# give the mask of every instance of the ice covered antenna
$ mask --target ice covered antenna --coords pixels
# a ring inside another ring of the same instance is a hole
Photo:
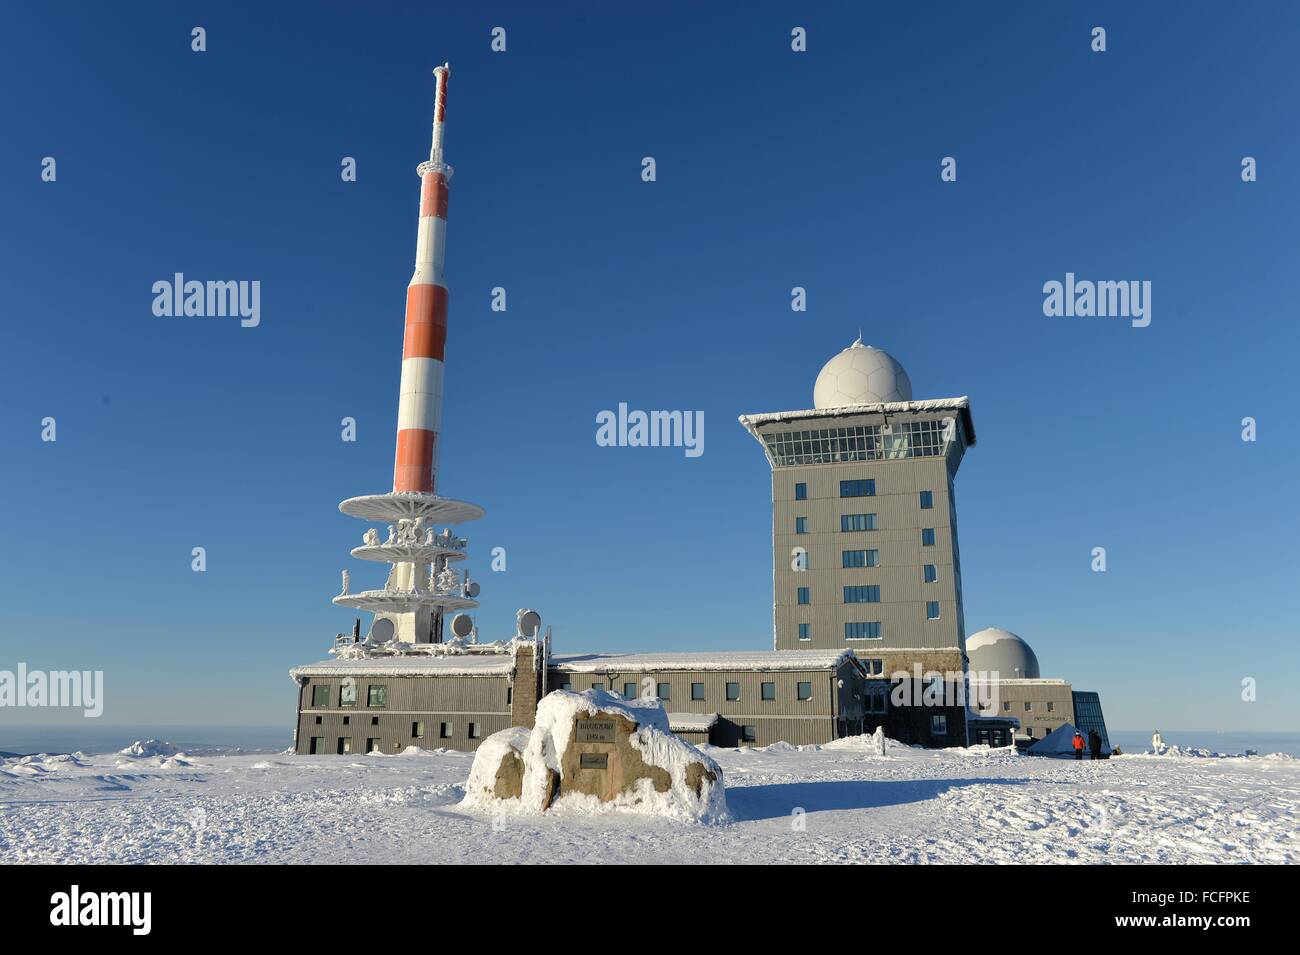
[[[447,84],[450,72],[449,62],[432,70],[436,80],[436,85],[431,147],[429,159],[430,164],[442,165],[443,160],[443,141]]]

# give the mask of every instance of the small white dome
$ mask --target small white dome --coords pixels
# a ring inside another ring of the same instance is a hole
[[[816,409],[912,400],[912,390],[910,379],[901,364],[886,352],[870,346],[864,346],[860,339],[830,359],[819,372],[814,389],[814,405]]]
[[[970,670],[997,673],[999,679],[1040,679],[1039,663],[1033,650],[1021,637],[1009,631],[998,628],[988,628],[966,637],[966,647]]]

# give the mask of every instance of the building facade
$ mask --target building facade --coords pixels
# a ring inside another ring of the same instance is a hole
[[[1086,733],[1091,729],[1098,729],[1107,752],[1109,747],[1098,694],[1084,691],[1074,691],[1070,683],[1064,679],[1042,678],[1038,658],[1029,644],[1016,634],[1000,628],[987,628],[971,635],[967,642],[973,708],[982,716],[1015,717],[1020,723],[1015,738],[1020,745],[1028,746],[1043,739],[1063,725],[1070,724]]]
[[[672,721],[680,714],[699,714],[708,724],[707,742],[720,746],[767,745],[780,741],[798,745],[820,743],[863,732],[867,699],[865,671],[851,652],[842,650],[794,654],[781,651],[748,651],[705,653],[591,654],[558,656],[551,661],[548,686],[579,691],[597,687],[629,697],[652,696],[661,700]]]
[[[913,402],[907,373],[888,354],[856,342],[828,362],[816,381],[815,409],[741,416],[741,423],[761,443],[772,472],[773,646],[780,651],[850,649],[861,659],[870,677],[942,673],[952,702],[923,718],[889,710],[881,721],[890,736],[927,745],[965,745],[966,736],[964,620],[954,481],[965,453],[976,442],[973,421],[966,397]]]
[[[629,698],[656,697],[662,701],[675,731],[688,740],[722,746],[762,746],[781,741],[797,744],[821,743],[864,732],[865,672],[850,651],[794,654],[771,651],[700,653],[594,654],[559,656],[535,664],[534,653],[546,658],[547,642],[519,638],[509,643],[475,646],[448,645],[439,649],[331,660],[296,668],[290,674],[299,684],[296,751],[302,754],[399,753],[411,746],[423,749],[473,750],[486,737],[511,726],[532,725],[538,700],[551,690],[605,689]]]

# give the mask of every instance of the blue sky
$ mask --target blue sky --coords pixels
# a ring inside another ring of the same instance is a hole
[[[484,505],[488,517],[464,528],[483,587],[482,632],[508,636],[518,606],[538,607],[562,650],[763,647],[771,642],[770,472],[737,414],[809,407],[817,369],[859,332],[905,364],[919,397],[971,396],[979,440],[957,480],[967,631],[1001,625],[1027,638],[1049,674],[1098,691],[1114,728],[1297,729],[1291,689],[1300,679],[1294,618],[1297,446],[1285,417],[1295,379],[1297,215],[1294,40],[1300,13],[1292,4],[1024,4],[752,4],[743,13],[666,3],[621,14],[598,5],[330,4],[11,5],[0,12],[0,312],[3,316],[0,668],[104,669],[107,723],[292,723],[291,665],[318,659],[353,615],[329,604],[345,565],[358,585],[382,582],[381,571],[348,558],[365,525],[337,513],[339,499],[390,487],[404,298],[414,253],[420,161],[427,156],[434,64],[452,61],[446,151],[453,165],[447,265],[451,299],[440,490]],[[151,284],[180,270],[191,278],[260,280],[262,322],[153,316]],[[1043,316],[1042,284],[1065,276],[1152,281],[1152,323]],[[617,406],[704,411],[706,453],[596,446],[595,414]],[[6,714],[29,724],[82,718],[49,710]],[[1108,548],[1108,573],[1090,572],[1092,547]],[[941,157],[957,157],[958,182],[940,182]],[[1241,157],[1257,157],[1259,181],[1241,182]],[[808,52],[790,52],[791,27],[807,28]],[[791,287],[808,289],[807,313],[790,311]],[[360,439],[340,441],[341,417],[356,417]],[[1258,418],[1259,441],[1240,440],[1242,417]],[[1092,26],[1107,28],[1107,53],[1090,51]],[[507,288],[508,312],[489,310],[492,287]],[[190,572],[192,547],[206,547],[208,572]],[[1240,702],[1242,678],[1258,679],[1258,701]],[[207,53],[190,51],[193,26],[207,28]],[[43,417],[57,418],[58,442],[39,440]],[[494,546],[507,548],[507,572],[488,570]],[[658,181],[641,181],[641,157],[656,157]],[[492,27],[507,29],[507,52],[489,50]],[[357,158],[357,182],[340,181],[343,156]],[[44,156],[57,159],[57,182],[40,180]]]

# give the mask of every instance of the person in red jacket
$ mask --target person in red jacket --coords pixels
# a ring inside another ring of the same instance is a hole
[[[1073,740],[1073,746],[1076,760],[1082,760],[1082,758],[1086,744],[1084,738],[1080,732],[1076,731]]]

